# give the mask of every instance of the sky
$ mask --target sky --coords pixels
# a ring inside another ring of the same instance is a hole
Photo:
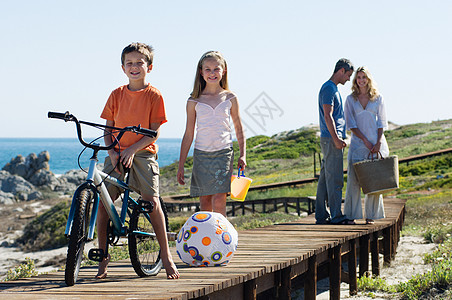
[[[247,137],[259,134],[269,135],[318,123],[318,93],[322,84],[330,78],[336,61],[343,57],[350,59],[356,67],[366,65],[372,74],[385,101],[388,120],[399,125],[448,119],[452,118],[452,95],[448,92],[452,75],[452,1],[423,0],[379,1],[245,1],[92,1],[2,1],[2,17],[0,21],[0,56],[2,60],[0,68],[0,137],[75,137],[74,124],[47,118],[47,111],[71,112],[80,120],[103,123],[100,114],[111,91],[128,82],[120,66],[120,55],[123,48],[132,42],[140,41],[155,47],[154,68],[146,79],[163,93],[169,123],[162,126],[161,138],[182,138],[185,128],[185,104],[193,86],[197,62],[204,52],[214,49],[222,52],[227,62],[230,89],[237,94],[240,105],[240,112]],[[339,87],[343,101],[350,92],[351,82]],[[86,129],[86,136],[96,136],[95,132]]]

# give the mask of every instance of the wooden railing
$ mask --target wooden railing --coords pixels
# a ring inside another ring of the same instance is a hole
[[[309,214],[314,213],[314,207],[315,197],[283,197],[279,198],[264,199],[250,200],[246,200],[241,202],[235,201],[228,201],[226,205],[227,207],[227,216],[234,216],[238,213],[243,215],[247,212],[254,213],[266,213],[278,211],[282,209],[285,213],[295,212],[299,217],[303,212]],[[190,201],[176,201],[167,199],[165,202],[168,212],[189,211],[200,211],[200,205],[199,201],[194,202]]]
[[[316,175],[316,153],[314,153],[314,177],[297,180],[281,182],[274,183],[262,185],[252,185],[249,189],[249,191],[260,191],[267,190],[275,188],[290,187],[294,187],[299,185],[303,185],[309,183],[316,182],[318,179],[318,175]],[[452,153],[452,148],[447,148],[449,149],[445,149],[427,153],[411,156],[403,158],[399,158],[399,163],[408,163],[412,161],[424,159],[445,154]],[[176,200],[181,200],[190,198],[190,194],[182,194],[178,195],[173,195],[162,197],[166,203],[173,202]],[[344,168],[344,173],[348,172]],[[233,204],[228,204],[229,206],[233,206]],[[320,162],[320,155],[318,159]],[[252,201],[257,201],[256,199]]]

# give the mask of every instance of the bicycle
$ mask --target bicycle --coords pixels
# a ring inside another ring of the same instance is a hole
[[[99,262],[108,256],[108,246],[116,246],[120,238],[127,237],[129,254],[132,265],[137,275],[141,277],[154,276],[158,274],[162,267],[162,262],[160,256],[160,247],[153,229],[149,214],[153,211],[153,203],[134,199],[130,195],[131,190],[128,185],[128,173],[123,182],[97,169],[97,156],[99,151],[107,151],[117,145],[125,132],[131,132],[151,137],[155,137],[157,133],[155,131],[137,126],[131,126],[120,128],[93,123],[79,120],[70,113],[48,112],[48,117],[76,123],[78,140],[85,147],[93,150],[85,182],[80,185],[74,193],[66,227],[65,234],[69,238],[65,274],[65,283],[69,286],[74,285],[77,280],[83,257],[86,242],[93,240],[96,221],[100,198],[110,219],[108,227],[106,250],[93,248],[89,250],[88,259]],[[94,141],[89,143],[83,139],[81,125],[85,125],[102,129],[106,128],[119,133],[112,144],[108,146],[102,146]],[[106,181],[123,189],[124,191],[120,213],[116,209],[104,183]],[[175,233],[168,233],[168,218],[165,204],[160,197],[160,202],[165,219],[165,225],[169,240],[174,240]]]

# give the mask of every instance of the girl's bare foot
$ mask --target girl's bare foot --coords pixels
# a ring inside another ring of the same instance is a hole
[[[108,255],[107,258],[104,258],[103,261],[99,263],[98,272],[98,274],[94,277],[97,279],[105,279],[107,276],[107,267],[110,260],[111,255]]]
[[[178,279],[180,276],[176,266],[172,260],[173,259],[163,260],[162,258],[163,265],[165,269],[167,275],[167,279]]]

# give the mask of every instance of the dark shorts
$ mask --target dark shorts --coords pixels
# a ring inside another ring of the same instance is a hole
[[[191,179],[190,196],[194,197],[217,194],[220,193],[230,193],[231,179],[233,168],[233,148],[228,148],[217,151],[211,152],[202,151],[194,148],[192,177]]]

